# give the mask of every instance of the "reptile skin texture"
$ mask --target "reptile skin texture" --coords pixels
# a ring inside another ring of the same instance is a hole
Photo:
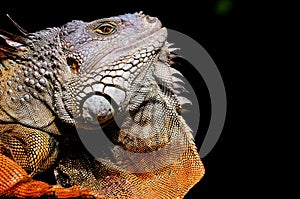
[[[176,55],[167,40],[167,30],[158,19],[139,12],[85,22],[78,20],[74,20],[60,27],[49,28],[32,33],[28,33],[14,22],[20,33],[16,35],[0,29],[0,198],[159,198],[163,199],[174,198],[183,198],[190,189],[203,177],[205,170],[200,158],[190,129],[182,116],[182,105],[189,101],[181,95],[186,92],[181,80],[182,74],[172,66],[172,60]],[[77,132],[82,132],[86,135],[99,133],[107,138],[111,144],[107,147],[101,139],[93,141],[107,151],[96,157],[86,147]],[[47,173],[48,177],[40,178]]]

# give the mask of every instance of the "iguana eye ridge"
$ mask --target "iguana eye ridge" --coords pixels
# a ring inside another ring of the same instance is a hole
[[[105,35],[113,34],[116,30],[116,28],[115,24],[109,23],[105,23],[101,24],[101,25],[97,27],[95,31],[100,34]]]

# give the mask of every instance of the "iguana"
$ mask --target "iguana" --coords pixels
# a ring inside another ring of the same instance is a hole
[[[204,168],[197,151],[190,129],[181,115],[183,105],[187,100],[180,95],[184,88],[179,84],[181,73],[172,67],[172,57],[176,56],[167,40],[167,30],[156,17],[151,17],[140,12],[86,22],[74,20],[60,27],[49,28],[32,33],[27,32],[16,24],[22,34],[17,35],[1,30],[0,35],[0,183],[0,197],[33,198],[45,197],[52,198],[91,198],[182,198],[204,176]],[[77,130],[86,133],[98,132],[107,136],[114,147],[108,149],[113,156],[105,154],[101,157],[95,157],[86,149],[79,136]],[[37,176],[50,172],[51,176],[40,181]],[[56,183],[51,182],[52,177]]]

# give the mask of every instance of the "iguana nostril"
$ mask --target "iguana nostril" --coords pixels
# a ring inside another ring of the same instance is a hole
[[[152,24],[157,22],[157,18],[156,17],[146,16],[146,18],[145,18],[147,22]]]

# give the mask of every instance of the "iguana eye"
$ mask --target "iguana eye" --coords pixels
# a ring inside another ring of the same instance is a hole
[[[111,34],[115,32],[116,31],[116,27],[115,24],[109,23],[105,23],[101,24],[101,25],[97,27],[95,31],[100,34],[105,35]]]

